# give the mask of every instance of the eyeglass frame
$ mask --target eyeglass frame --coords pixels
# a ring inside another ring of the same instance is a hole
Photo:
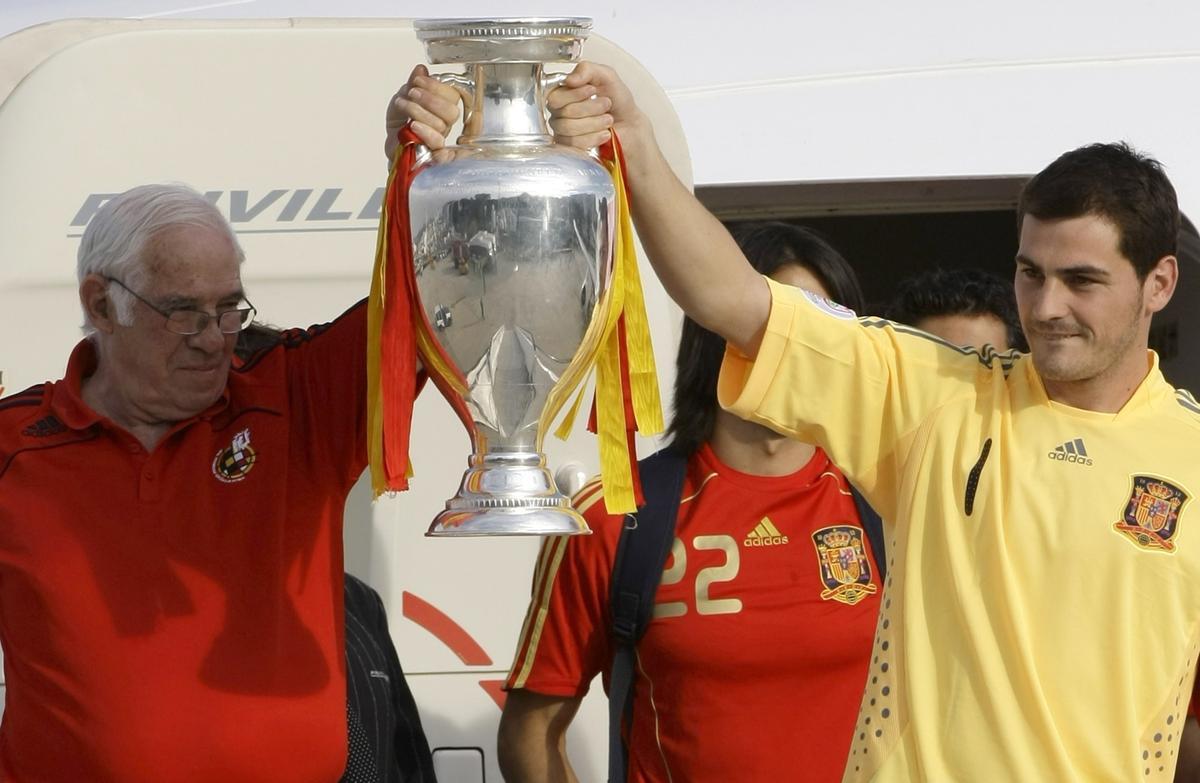
[[[108,276],[102,276],[106,281],[117,284],[136,299],[161,316],[165,319],[164,327],[169,333],[185,336],[193,336],[204,332],[211,321],[216,321],[218,330],[222,335],[235,335],[240,333],[252,322],[257,310],[246,296],[240,297],[249,306],[244,308],[237,308],[212,314],[205,311],[188,308],[180,308],[164,311],[133,290],[119,279]],[[191,313],[204,317],[196,331],[181,332],[171,328],[172,317],[175,313]],[[243,314],[235,331],[226,331],[221,328],[221,319],[229,313],[238,313]]]

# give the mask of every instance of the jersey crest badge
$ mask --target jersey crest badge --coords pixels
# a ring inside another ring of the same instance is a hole
[[[250,444],[250,431],[248,427],[234,436],[230,446],[219,451],[215,456],[212,467],[214,476],[219,480],[225,483],[233,483],[243,480],[252,468],[256,460],[256,453]]]
[[[817,309],[830,316],[843,320],[854,320],[858,317],[854,311],[840,304],[818,294],[801,288],[803,294]]]
[[[1121,520],[1114,524],[1114,530],[1126,536],[1142,549],[1170,552],[1175,550],[1174,539],[1178,532],[1180,514],[1189,499],[1188,493],[1169,481],[1158,477],[1146,475],[1133,475],[1131,493]]]
[[[817,552],[822,581],[826,587],[819,596],[824,600],[834,600],[850,605],[856,604],[866,596],[877,592],[877,586],[872,583],[872,572],[863,542],[863,531],[858,527],[850,525],[841,525],[823,528],[814,532],[812,536]]]

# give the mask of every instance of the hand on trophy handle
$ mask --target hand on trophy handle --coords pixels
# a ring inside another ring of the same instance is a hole
[[[648,122],[637,106],[629,89],[611,68],[591,62],[581,62],[566,78],[561,87],[550,92],[546,100],[551,113],[550,124],[559,143],[585,149],[596,148],[610,139],[610,129],[615,129],[623,140],[648,127]]]
[[[386,115],[386,127],[385,154],[390,162],[398,141],[398,132],[411,120],[411,128],[425,146],[437,155],[445,149],[447,135],[460,116],[460,106],[466,97],[462,89],[456,85],[445,83],[429,73],[425,65],[418,65],[413,70],[407,82],[390,100]]]

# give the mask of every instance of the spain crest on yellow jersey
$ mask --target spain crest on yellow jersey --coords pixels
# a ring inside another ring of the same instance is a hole
[[[871,567],[863,542],[863,531],[858,527],[851,525],[839,525],[820,529],[811,534],[817,551],[822,580],[826,587],[821,593],[822,600],[834,600],[850,605],[856,604],[866,596],[877,592],[877,586],[873,584]]]
[[[1169,481],[1158,477],[1146,475],[1133,475],[1131,494],[1124,511],[1122,520],[1115,523],[1114,529],[1131,539],[1138,546],[1145,549],[1173,552],[1175,548],[1174,538],[1177,534],[1181,510],[1189,499],[1188,493]]]

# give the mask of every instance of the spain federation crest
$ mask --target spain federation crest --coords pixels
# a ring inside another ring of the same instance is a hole
[[[822,600],[834,600],[853,606],[868,595],[877,592],[877,586],[872,583],[872,572],[863,542],[863,531],[858,527],[850,525],[841,525],[823,528],[814,532],[812,536],[817,552],[822,580],[826,588],[821,594]]]
[[[819,310],[825,314],[841,320],[854,320],[858,317],[854,311],[832,300],[806,289],[801,289],[801,293]]]
[[[1171,552],[1175,550],[1174,538],[1178,535],[1180,515],[1189,498],[1188,493],[1168,480],[1148,475],[1133,475],[1131,494],[1124,511],[1122,519],[1113,525],[1116,531],[1126,536],[1138,546],[1144,549]]]
[[[250,431],[248,427],[234,436],[230,446],[217,452],[212,467],[214,476],[219,480],[226,483],[233,483],[243,480],[252,468],[256,460],[256,453],[250,444]]]

